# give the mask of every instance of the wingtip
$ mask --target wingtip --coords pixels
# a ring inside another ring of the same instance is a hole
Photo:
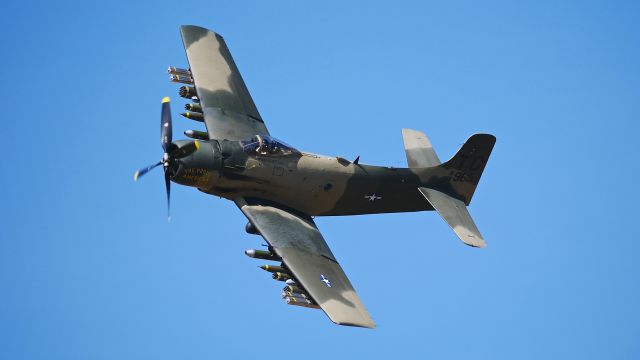
[[[334,321],[332,320],[335,324],[343,326],[357,327],[361,328],[374,329],[378,326],[372,321],[354,322],[344,322]]]
[[[180,26],[180,30],[183,34],[191,30],[197,32],[201,32],[212,33],[222,38],[222,35],[221,35],[217,32],[207,28],[197,25],[193,25],[185,24],[187,25],[182,25]]]
[[[482,241],[464,242],[467,245],[471,247],[478,248],[484,248],[488,245],[487,244],[486,242],[482,240]]]

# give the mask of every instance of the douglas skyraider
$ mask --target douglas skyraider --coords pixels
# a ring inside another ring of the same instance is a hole
[[[487,134],[472,135],[450,161],[441,163],[425,133],[404,128],[402,132],[409,168],[395,168],[359,164],[359,157],[352,161],[339,157],[329,157],[300,151],[271,136],[255,105],[222,37],[214,32],[195,26],[182,26],[180,30],[189,64],[189,69],[169,67],[170,81],[186,84],[179,89],[180,96],[191,100],[182,116],[205,124],[206,132],[190,130],[184,134],[194,140],[173,141],[169,97],[162,100],[161,125],[161,144],[165,154],[158,163],[138,171],[134,176],[135,180],[161,164],[164,170],[168,205],[171,182],[193,187],[203,192],[233,201],[247,218],[246,232],[264,237],[268,245],[267,250],[249,250],[245,252],[249,257],[279,262],[279,265],[265,265],[261,267],[285,285],[281,295],[288,304],[322,309],[335,324],[374,328],[375,324],[311,217],[436,210],[464,243],[474,247],[485,247],[485,242],[467,210],[495,142],[495,137]]]

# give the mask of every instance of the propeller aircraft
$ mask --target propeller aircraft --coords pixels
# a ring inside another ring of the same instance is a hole
[[[189,64],[189,69],[169,67],[170,81],[184,84],[179,91],[180,96],[191,100],[182,116],[205,124],[206,131],[188,130],[184,134],[193,140],[173,140],[170,101],[166,96],[162,101],[161,116],[161,143],[163,154],[161,161],[135,172],[135,181],[161,164],[164,170],[168,209],[171,183],[194,187],[203,192],[233,201],[248,220],[245,230],[249,233],[262,236],[268,245],[267,250],[248,250],[244,253],[250,257],[280,263],[260,267],[285,284],[281,295],[287,304],[320,309],[336,324],[372,328],[376,326],[314,222],[313,217],[424,211],[437,211],[464,244],[474,247],[484,247],[486,243],[467,210],[494,145],[495,137],[488,134],[477,134],[470,137],[450,160],[442,164],[425,133],[409,129],[402,129],[408,168],[397,168],[360,164],[359,157],[352,161],[339,157],[324,156],[298,150],[271,136],[249,93],[223,38],[218,34],[200,26],[181,26],[180,31]]]

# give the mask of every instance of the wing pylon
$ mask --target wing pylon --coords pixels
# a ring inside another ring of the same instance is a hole
[[[190,67],[190,74],[195,87],[195,94],[199,100],[209,139],[243,140],[255,135],[270,135],[222,36],[205,28],[189,25],[181,26],[180,31]],[[191,97],[193,88],[184,87],[185,91],[181,91],[181,96]]]
[[[352,285],[311,218],[303,214],[261,200],[253,199],[237,198],[236,204],[273,250],[288,271],[283,277],[288,279],[291,286],[302,288],[312,301],[311,305],[317,304],[335,324],[371,328],[376,326],[355,291]],[[294,300],[303,300],[290,297]]]

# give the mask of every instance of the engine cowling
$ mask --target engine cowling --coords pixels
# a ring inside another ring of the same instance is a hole
[[[171,180],[179,184],[201,188],[209,188],[214,185],[219,176],[219,172],[223,167],[223,159],[216,140],[210,140],[208,141],[198,141],[199,147],[196,151],[185,157],[173,162],[173,166],[168,169],[171,170]],[[194,141],[182,140],[173,141],[174,146],[180,149]]]

